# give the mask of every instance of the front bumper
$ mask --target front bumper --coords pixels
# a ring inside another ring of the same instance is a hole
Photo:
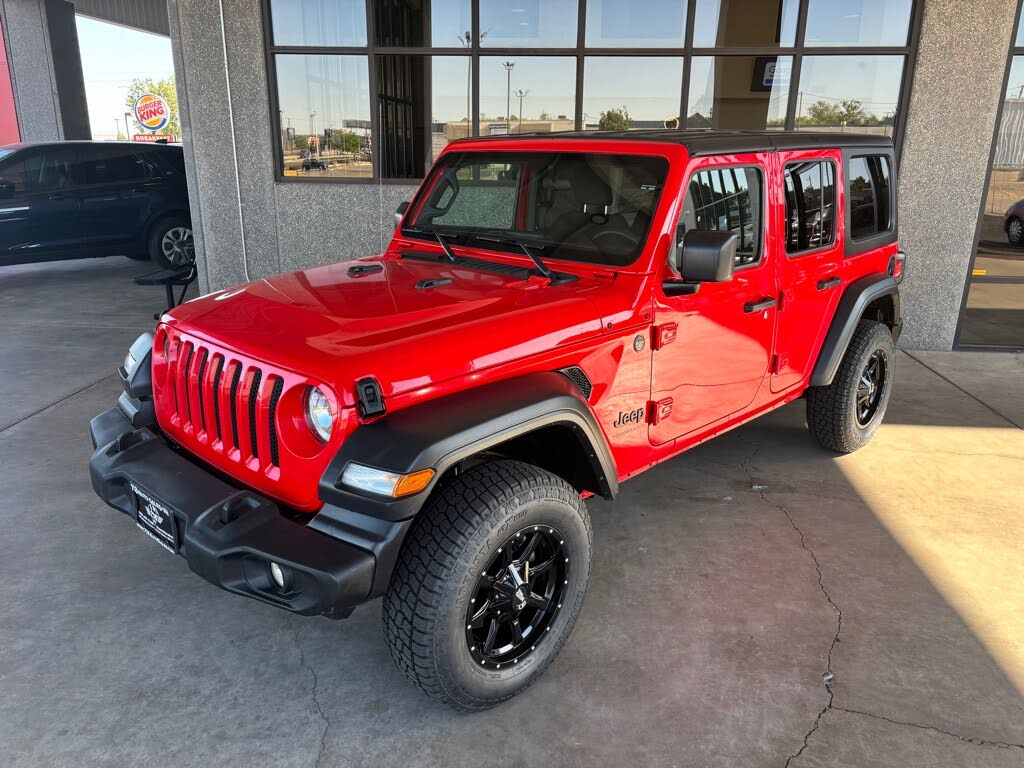
[[[135,519],[138,513],[138,490],[173,514],[177,530],[176,552],[185,558],[191,570],[218,587],[300,614],[342,618],[371,596],[376,563],[374,554],[284,517],[276,503],[245,489],[237,489],[179,453],[152,427],[134,427],[117,406],[95,417],[89,424],[94,450],[89,463],[92,485],[99,496],[109,505]],[[271,578],[269,565],[272,561],[284,567],[287,577],[284,589],[278,587]]]

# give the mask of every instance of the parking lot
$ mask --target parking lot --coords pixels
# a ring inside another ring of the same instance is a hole
[[[534,688],[492,711],[462,716],[435,704],[407,684],[393,665],[381,637],[379,602],[363,606],[344,622],[302,618],[214,589],[140,533],[128,518],[102,505],[90,487],[88,419],[114,402],[120,388],[114,372],[129,345],[161,308],[162,290],[132,286],[131,277],[152,268],[121,258],[0,268],[0,371],[4,384],[0,408],[0,753],[6,766],[471,766],[574,765],[741,766],[1019,766],[1024,764],[1024,499],[1024,356],[978,353],[900,353],[895,391],[885,424],[867,449],[840,459],[819,450],[806,432],[801,401],[718,438],[625,484],[617,502],[589,501],[595,536],[593,575],[583,614],[565,650]]]

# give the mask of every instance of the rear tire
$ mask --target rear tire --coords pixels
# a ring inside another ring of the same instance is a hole
[[[1007,221],[1006,228],[1008,242],[1013,246],[1018,247],[1024,246],[1024,224],[1019,217],[1013,216]]]
[[[577,491],[559,477],[526,463],[504,460],[478,465],[444,483],[423,508],[405,541],[383,602],[383,629],[393,660],[406,677],[432,698],[462,711],[487,709],[519,693],[536,681],[558,654],[572,630],[581,609],[589,577],[592,540],[588,513]]]
[[[883,419],[892,390],[895,355],[895,347],[890,329],[881,322],[861,320],[832,382],[829,386],[808,388],[806,409],[808,426],[813,436],[822,447],[840,453],[851,453],[868,443]]]
[[[160,220],[152,228],[148,243],[148,254],[151,261],[159,267],[166,269],[176,269],[193,264],[195,260],[194,239],[190,220],[185,215],[175,215]]]

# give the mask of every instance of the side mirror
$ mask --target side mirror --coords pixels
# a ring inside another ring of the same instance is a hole
[[[394,214],[394,224],[396,231],[400,225],[405,213],[410,204],[409,201],[403,201],[398,206]]]
[[[684,281],[693,283],[708,282],[726,282],[732,279],[737,245],[737,236],[730,231],[700,230],[691,230],[685,234],[681,248],[677,250],[677,263],[674,265]]]
[[[14,197],[16,190],[15,184],[3,178],[0,178],[0,199],[6,199]]]

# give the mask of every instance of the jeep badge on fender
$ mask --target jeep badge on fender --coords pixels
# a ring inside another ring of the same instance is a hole
[[[621,480],[804,395],[810,431],[824,449],[844,454],[865,445],[880,425],[892,392],[904,257],[897,244],[893,145],[884,135],[671,131],[466,139],[447,144],[411,202],[398,208],[396,232],[384,253],[221,290],[167,311],[154,331],[135,341],[119,370],[124,391],[115,406],[92,419],[91,479],[99,497],[138,523],[140,546],[158,545],[185,558],[197,576],[231,592],[307,616],[346,617],[358,605],[383,597],[383,635],[396,664],[425,694],[462,710],[483,710],[521,692],[543,673],[570,636],[581,609],[592,569],[592,529],[584,499],[594,494],[614,500]],[[851,215],[849,181],[853,165],[872,182],[867,217]],[[860,221],[856,239],[840,230],[850,220]]]

